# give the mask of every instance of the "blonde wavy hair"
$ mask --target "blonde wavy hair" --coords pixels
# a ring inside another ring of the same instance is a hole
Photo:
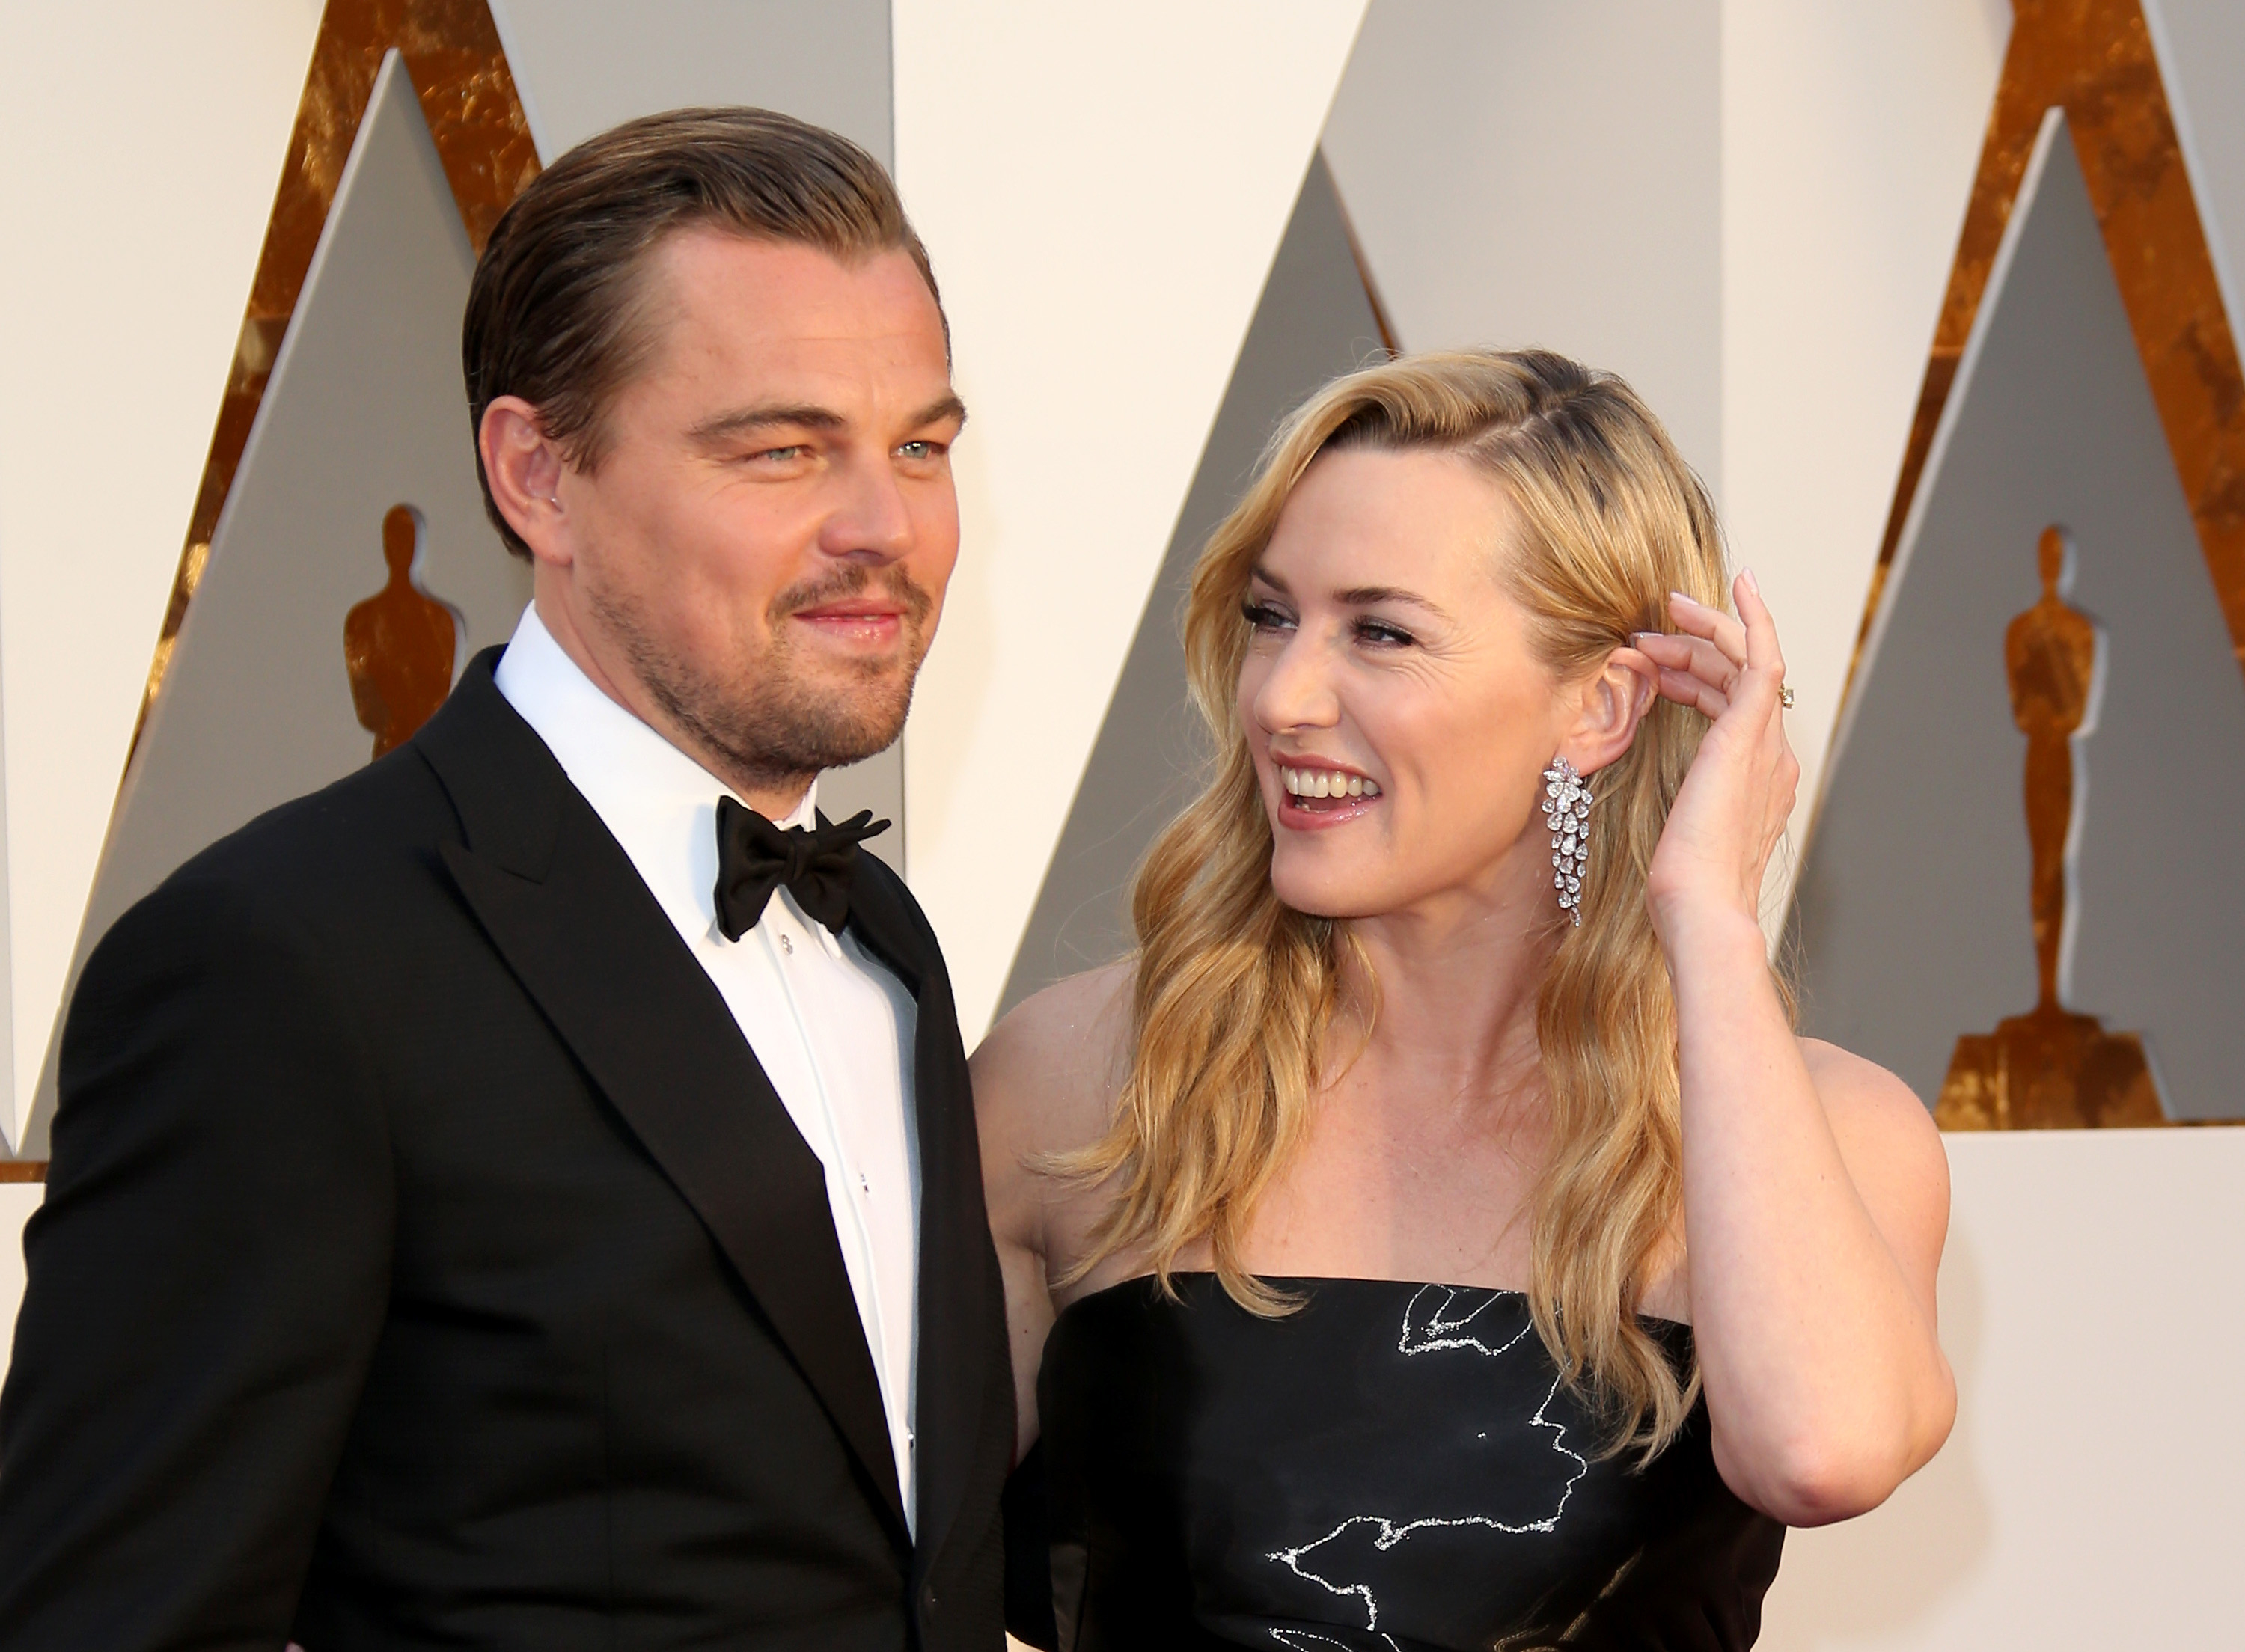
[[[1241,1247],[1255,1203],[1302,1140],[1341,988],[1345,925],[1285,908],[1271,886],[1272,833],[1238,707],[1238,684],[1251,633],[1241,612],[1250,578],[1294,488],[1319,454],[1345,448],[1457,454],[1488,473],[1511,500],[1519,530],[1497,572],[1530,618],[1531,647],[1561,681],[1580,680],[1638,631],[1664,629],[1670,590],[1726,608],[1725,559],[1711,502],[1656,418],[1622,380],[1544,351],[1426,354],[1374,365],[1332,383],[1297,411],[1275,435],[1255,480],[1199,557],[1183,624],[1190,688],[1216,748],[1210,783],[1154,843],[1135,884],[1134,1054],[1109,1134],[1056,1167],[1114,1193],[1075,1278],[1117,1252],[1146,1257],[1166,1290],[1183,1249],[1204,1242],[1228,1294],[1257,1313],[1284,1313],[1290,1301],[1242,1267]],[[1595,776],[1590,868],[1578,927],[1564,928],[1540,989],[1536,1018],[1550,1144],[1533,1193],[1530,1303],[1536,1329],[1569,1383],[1613,1418],[1612,1449],[1660,1450],[1683,1423],[1698,1393],[1698,1370],[1679,1374],[1635,1315],[1635,1304],[1681,1240],[1679,1087],[1675,999],[1645,903],[1646,872],[1665,819],[1706,725],[1698,712],[1660,700],[1647,713],[1628,752]]]

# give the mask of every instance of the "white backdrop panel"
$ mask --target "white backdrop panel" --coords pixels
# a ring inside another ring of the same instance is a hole
[[[1781,624],[1789,680],[1800,699],[1787,727],[1803,767],[1794,842],[1808,825],[1909,429],[2009,32],[2007,0],[1885,0],[1875,6],[1835,0],[1725,0],[1723,10],[1723,507],[1734,560],[1753,569]],[[1782,910],[1794,862],[1774,868],[1771,911]]]
[[[123,767],[229,365],[316,28],[319,0],[210,0],[200,4],[11,4],[0,12],[0,211],[14,253],[0,267],[0,714],[4,714],[9,1010],[18,1037],[0,1072],[0,1121],[10,1136],[34,1087]]]
[[[1306,167],[1361,13],[1361,0],[1267,0],[1215,6],[1171,0],[1128,9],[898,0],[893,10],[897,170],[908,207],[929,247],[953,327],[960,383],[972,420],[956,455],[963,518],[963,554],[905,738],[911,880],[945,944],[970,1046],[990,1019]]]
[[[2228,1422],[2226,1383],[2245,1356],[2245,1128],[1949,1135],[1955,1211],[1940,1283],[1943,1340],[1959,1379],[1960,1420],[1943,1452],[1882,1508],[1853,1523],[1790,1534],[1760,1643],[1766,1652],[2102,1652],[2122,1648],[2216,1649],[2240,1645],[2232,1566],[2245,1507],[2245,1441]]]

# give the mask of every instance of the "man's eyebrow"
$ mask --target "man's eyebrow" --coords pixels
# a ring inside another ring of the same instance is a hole
[[[931,403],[909,423],[909,428],[917,429],[946,420],[956,419],[963,427],[967,416],[967,410],[961,398],[955,394],[947,394]]]
[[[824,430],[840,430],[846,423],[841,415],[831,410],[811,404],[759,404],[731,410],[711,416],[691,428],[688,437],[700,443],[717,443],[772,426]]]
[[[783,427],[832,432],[844,428],[848,421],[833,410],[809,403],[793,404],[767,403],[734,410],[706,419],[690,429],[689,437],[699,443],[716,444],[762,430]],[[966,420],[966,407],[957,394],[948,394],[926,406],[909,422],[909,428],[918,429],[948,419]]]

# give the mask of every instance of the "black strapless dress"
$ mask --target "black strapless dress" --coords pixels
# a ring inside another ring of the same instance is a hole
[[[1235,1305],[1211,1275],[1177,1275],[1176,1302],[1141,1278],[1081,1298],[1060,1314],[1044,1352],[1039,1387],[1058,1643],[1067,1652],[1251,1646],[1393,1652],[1560,1647],[1653,1652],[1728,1652],[1753,1643],[1784,1529],[1736,1499],[1714,1468],[1704,1407],[1650,1468],[1598,1454],[1603,1437],[1563,1387],[1518,1292],[1333,1278],[1272,1282],[1306,1299],[1295,1315],[1265,1321]],[[1689,1358],[1689,1328],[1649,1320],[1674,1360]]]

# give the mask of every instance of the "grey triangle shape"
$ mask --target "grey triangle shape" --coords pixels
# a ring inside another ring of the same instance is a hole
[[[1317,387],[1379,353],[1381,336],[1330,173],[1321,153],[1312,158],[1151,592],[1055,849],[1000,999],[1000,1014],[1047,985],[1123,955],[1135,944],[1126,907],[1129,878],[1153,839],[1197,790],[1204,759],[1204,734],[1187,697],[1179,620],[1193,565],[1206,538],[1242,493],[1262,449],[1280,420]]]
[[[492,8],[539,154],[550,161],[580,142],[632,118],[682,106],[746,105],[777,110],[841,133],[866,148],[894,173],[892,0],[635,0],[627,5],[513,2]]]
[[[2039,597],[2035,545],[2046,525],[2061,525],[2076,546],[2068,601],[2099,626],[2099,687],[2074,747],[2076,798],[2059,995],[2068,1008],[2142,1036],[2171,1117],[2234,1116],[2245,1033],[2235,991],[2237,941],[2245,928],[2245,689],[2061,112],[2047,115],[1948,403],[1835,745],[1795,900],[1807,1028],[1891,1067],[1930,1101],[1937,1093],[1957,1039],[2031,1008],[2037,998],[2024,795],[2025,737],[2011,722],[2004,627]]]
[[[334,781],[369,761],[372,738],[357,722],[342,644],[346,612],[383,586],[382,519],[395,504],[410,503],[424,518],[416,579],[458,616],[458,658],[507,637],[529,595],[528,569],[507,553],[484,517],[458,355],[459,324],[475,258],[402,58],[393,50],[381,68],[163,681],[112,820],[71,971],[71,987],[86,956],[115,919],[197,851],[269,808]],[[22,1151],[44,1155],[55,1079],[51,1044]]]

